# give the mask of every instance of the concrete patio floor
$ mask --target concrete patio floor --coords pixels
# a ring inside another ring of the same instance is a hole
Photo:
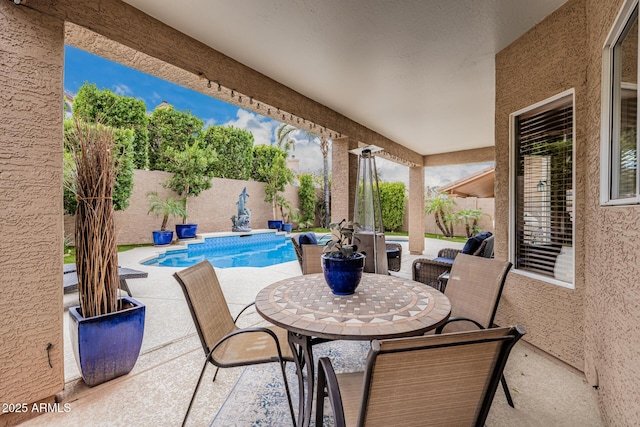
[[[65,312],[65,389],[59,396],[59,402],[69,403],[70,411],[44,414],[25,422],[23,426],[58,426],[75,425],[108,426],[180,426],[204,359],[204,355],[181,289],[171,275],[178,268],[145,266],[138,263],[160,251],[153,247],[143,247],[118,254],[120,266],[148,271],[148,278],[128,280],[133,297],[144,303],[147,308],[144,340],[139,360],[131,374],[89,389],[81,379],[73,357],[67,331],[68,316]],[[516,345],[505,371],[516,405],[515,409],[509,408],[501,389],[497,392],[487,423],[491,426],[602,426],[595,391],[587,385],[582,374],[540,352],[526,343]],[[296,261],[263,268],[236,268],[216,270],[232,314],[238,313],[265,286],[278,280],[301,274]],[[209,425],[241,373],[243,368],[221,369],[215,383],[211,381],[213,368],[207,372],[187,425],[200,426]],[[424,257],[434,257],[441,247],[459,247],[463,245],[426,238]],[[398,274],[410,278],[411,264],[416,257],[408,254],[407,243],[403,243],[402,268]],[[255,312],[241,317],[241,327],[264,323]],[[77,294],[65,295],[65,310],[77,300]]]

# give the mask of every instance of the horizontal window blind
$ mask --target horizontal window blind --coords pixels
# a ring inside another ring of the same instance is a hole
[[[516,241],[515,268],[565,281],[572,280],[573,261],[571,256],[558,257],[564,248],[573,248],[573,106],[572,95],[515,117],[516,168],[515,175],[516,212],[515,229]]]

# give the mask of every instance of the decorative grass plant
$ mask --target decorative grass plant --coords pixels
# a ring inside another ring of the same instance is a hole
[[[73,154],[75,166],[75,193],[78,204],[76,214],[75,242],[79,297],[82,314],[85,318],[101,315],[117,311],[117,292],[119,283],[117,250],[113,203],[113,191],[117,170],[114,129],[100,124],[88,123],[75,118],[73,127],[66,135],[66,143]]]

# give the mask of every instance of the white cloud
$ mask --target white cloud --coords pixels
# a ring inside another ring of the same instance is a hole
[[[133,91],[126,85],[122,84],[116,84],[112,87],[114,87],[114,93],[118,95],[125,96],[131,96],[133,95]]]
[[[207,119],[203,119],[204,123],[204,125],[205,129],[211,126],[217,125],[216,124],[216,119],[214,118],[205,118]]]
[[[249,131],[253,134],[255,143],[256,145],[265,144],[271,144],[275,127],[277,127],[278,123],[272,120],[248,111],[238,108],[236,120],[231,120],[223,124],[225,126],[232,126]]]

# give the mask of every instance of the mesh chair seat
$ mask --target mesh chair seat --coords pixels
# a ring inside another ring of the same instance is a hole
[[[244,365],[261,363],[274,362],[278,362],[278,355],[275,343],[271,336],[261,331],[255,332],[245,332],[241,334],[235,335],[226,340],[213,351],[211,355],[211,363],[217,366],[222,367],[244,366]],[[266,328],[275,333],[279,342],[287,343],[287,330],[274,326]],[[293,357],[289,346],[285,344],[281,346],[282,358],[292,361]]]

